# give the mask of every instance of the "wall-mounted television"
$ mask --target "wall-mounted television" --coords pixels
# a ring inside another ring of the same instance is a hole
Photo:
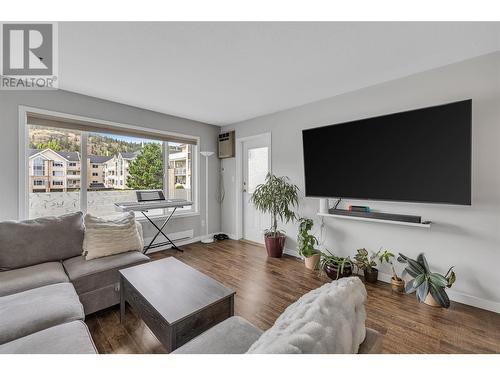
[[[333,198],[440,203],[466,205],[471,205],[471,158],[472,100],[466,100],[457,102],[332,125],[302,130],[305,179],[305,192],[308,197]]]

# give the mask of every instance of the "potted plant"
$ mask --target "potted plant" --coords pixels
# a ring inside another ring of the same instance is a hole
[[[311,269],[316,269],[319,263],[320,259],[320,252],[314,247],[318,242],[317,238],[313,235],[308,232],[312,229],[314,224],[312,219],[306,218],[299,218],[299,229],[297,238],[298,248],[298,252],[304,259],[305,264],[306,268]]]
[[[251,201],[259,211],[271,214],[271,228],[265,231],[265,244],[267,252],[270,257],[281,257],[283,252],[286,237],[283,231],[278,230],[278,218],[285,223],[295,220],[296,216],[292,208],[298,206],[298,193],[299,189],[296,185],[292,184],[286,176],[278,177],[268,172],[265,183],[258,185],[251,197]]]
[[[330,279],[335,280],[344,277],[348,277],[352,275],[353,263],[349,257],[338,257],[332,254],[327,250],[328,254],[321,252],[320,269],[324,271]]]
[[[397,261],[408,265],[403,272],[414,278],[407,282],[405,288],[406,294],[416,292],[417,300],[431,306],[439,306],[447,308],[450,306],[450,301],[445,289],[451,287],[456,280],[456,275],[452,266],[444,276],[440,274],[431,272],[427,261],[423,253],[419,254],[416,260],[410,258],[400,253]]]
[[[356,250],[358,251],[354,258],[355,264],[359,269],[363,270],[365,279],[367,282],[374,283],[377,281],[378,277],[378,269],[374,267],[378,264],[376,264],[375,259],[377,259],[378,253],[375,253],[370,256],[368,251],[364,248]]]
[[[405,283],[403,279],[398,276],[395,270],[394,265],[392,259],[394,258],[394,254],[388,250],[384,250],[381,254],[379,251],[379,260],[381,264],[385,262],[389,264],[390,264],[392,272],[391,281],[391,287],[394,292],[400,293],[404,293],[404,289]]]

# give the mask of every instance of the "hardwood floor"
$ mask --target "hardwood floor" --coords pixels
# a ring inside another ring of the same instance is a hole
[[[300,260],[286,256],[280,259],[267,258],[265,248],[241,241],[228,240],[207,245],[199,243],[183,246],[183,253],[168,250],[151,254],[152,259],[173,256],[219,281],[225,285],[236,290],[235,314],[242,316],[263,330],[268,329],[287,306],[309,291],[330,280],[325,276],[319,276],[314,272],[306,269]],[[388,283],[366,284],[368,293],[366,325],[384,334],[384,353],[500,353],[500,314],[495,313],[453,302],[449,309],[434,308],[417,302],[414,295],[393,294]],[[99,353],[165,353],[164,348],[139,318],[127,306],[125,324],[120,324],[118,306],[88,316],[86,320]]]

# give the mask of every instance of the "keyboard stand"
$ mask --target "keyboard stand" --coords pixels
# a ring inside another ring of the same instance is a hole
[[[157,232],[153,238],[148,245],[143,247],[143,254],[146,254],[149,249],[155,248],[171,244],[173,248],[178,251],[183,252],[183,250],[177,247],[174,243],[163,231],[168,222],[176,211],[177,207],[174,207],[170,214],[165,220],[160,227],[155,224],[146,214],[147,211],[140,211],[143,215],[157,230]],[[161,233],[167,240],[167,241],[155,244],[153,244],[154,242]]]

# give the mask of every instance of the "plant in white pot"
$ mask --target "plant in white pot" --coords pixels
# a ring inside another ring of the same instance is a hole
[[[271,214],[271,227],[265,231],[265,243],[267,252],[270,257],[281,257],[283,252],[286,237],[284,231],[278,230],[278,219],[285,223],[295,220],[296,216],[292,208],[298,206],[298,194],[299,188],[290,182],[288,176],[278,177],[268,172],[265,183],[258,185],[251,197],[251,201],[259,211]]]
[[[406,294],[416,292],[417,301],[433,306],[439,306],[447,308],[450,306],[450,301],[445,289],[452,286],[456,279],[456,275],[452,266],[444,276],[440,274],[431,272],[427,261],[423,253],[419,254],[416,260],[410,258],[400,253],[397,261],[408,264],[403,272],[403,276],[406,273],[414,278],[407,282],[405,288]]]
[[[319,262],[320,262],[321,252],[314,247],[318,244],[317,238],[313,235],[309,233],[312,228],[314,224],[313,220],[308,218],[299,218],[299,230],[297,238],[298,247],[298,251],[301,256],[304,257],[304,260],[306,268],[314,270],[317,269]]]

